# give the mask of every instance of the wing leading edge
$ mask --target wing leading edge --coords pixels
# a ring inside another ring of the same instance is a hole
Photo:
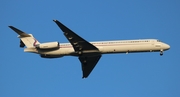
[[[79,57],[80,62],[81,62],[83,74],[83,78],[87,78],[98,62],[101,57],[101,55],[97,47],[96,47],[84,39],[79,36],[71,30],[57,20],[53,20],[59,27],[64,33],[65,36],[72,45],[75,51]]]

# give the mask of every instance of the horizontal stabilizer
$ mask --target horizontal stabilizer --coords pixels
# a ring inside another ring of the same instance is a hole
[[[30,48],[34,47],[34,45],[40,44],[33,36],[32,34],[28,34],[12,26],[8,26],[19,35],[18,38],[20,38],[21,42],[20,40],[20,47],[22,47],[27,46],[25,47]]]
[[[19,37],[32,37],[30,35],[16,28],[12,26],[8,26],[18,34],[21,36]]]

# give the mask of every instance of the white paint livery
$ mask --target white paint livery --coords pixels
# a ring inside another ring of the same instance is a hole
[[[102,54],[121,53],[126,53],[126,54],[130,53],[145,52],[160,52],[160,55],[163,55],[163,51],[170,49],[170,47],[168,44],[164,43],[157,39],[147,39],[129,40],[125,40],[107,41],[103,41],[89,42],[79,36],[68,28],[58,21],[54,19],[54,21],[64,33],[65,37],[69,40],[70,43],[49,42],[47,43],[40,43],[34,38],[32,34],[27,34],[24,32],[12,26],[8,26],[20,36],[17,36],[21,39],[20,44],[20,48],[25,46],[28,47],[24,49],[24,52],[37,53],[38,55],[39,53],[42,58],[57,58],[65,56],[77,56],[81,62],[82,66],[83,76],[83,78],[89,77],[88,76],[96,65]]]

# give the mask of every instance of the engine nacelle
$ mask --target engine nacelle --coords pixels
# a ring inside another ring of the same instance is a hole
[[[44,50],[53,49],[59,49],[60,47],[59,42],[49,42],[47,43],[38,44],[37,43],[36,48]]]

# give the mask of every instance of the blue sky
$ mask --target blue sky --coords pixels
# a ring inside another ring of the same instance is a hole
[[[179,49],[180,47],[179,43],[180,31],[180,0],[174,0],[107,0],[86,1],[82,0],[53,0],[42,1],[34,0],[29,1],[19,0],[2,0],[0,4],[0,30],[1,28],[0,37],[1,44],[0,79],[0,97],[71,97],[73,96],[80,97],[84,96],[89,97],[96,97],[100,96],[107,97],[179,97],[180,93],[180,53]],[[155,38],[167,43],[171,46],[171,50],[164,52],[164,56],[161,56],[157,53],[117,54],[103,55],[103,56],[91,74],[87,79],[81,79],[82,75],[80,61],[75,57],[66,57],[54,59],[44,59],[39,57],[39,55],[28,53],[24,53],[22,48],[19,48],[19,40],[16,33],[15,33],[7,26],[12,25],[28,33],[32,33],[40,42],[47,42],[51,41],[68,42],[56,24],[51,20],[56,19],[62,22],[72,30],[88,41],[109,40],[134,39]]]

